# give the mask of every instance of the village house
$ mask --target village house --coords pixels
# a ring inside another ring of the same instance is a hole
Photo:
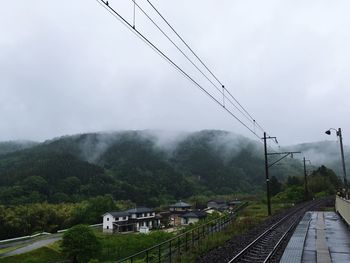
[[[207,213],[206,213],[203,211],[193,211],[189,212],[179,216],[181,219],[181,225],[186,225],[193,224],[197,222],[202,219],[205,219],[207,217]]]
[[[215,209],[215,210],[219,211],[223,211],[228,209],[229,207],[226,202],[227,201],[221,200],[212,200],[207,203],[207,208]]]
[[[229,212],[233,210],[236,206],[241,204],[243,202],[239,200],[236,200],[227,202],[223,200],[212,200],[207,203],[207,207],[204,211],[209,214],[216,212],[221,213],[226,211]]]
[[[238,200],[235,200],[228,202],[228,204],[230,208],[231,209],[232,209],[241,204],[242,204],[242,201]]]
[[[208,214],[211,214],[216,213],[221,214],[224,212],[217,210],[219,209],[208,207],[202,210]]]
[[[149,208],[143,207],[138,207],[140,208],[135,208],[124,211],[116,212],[108,212],[103,215],[103,232],[111,233],[120,232],[130,232],[132,231],[139,232],[141,227],[151,229],[158,228],[160,225],[160,218],[156,215],[154,210]]]
[[[169,206],[170,216],[170,225],[174,226],[178,226],[181,225],[181,218],[180,216],[185,214],[191,211],[192,206],[191,205],[180,200],[180,201],[174,204]]]

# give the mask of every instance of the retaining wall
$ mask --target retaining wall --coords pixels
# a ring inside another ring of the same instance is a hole
[[[347,200],[341,197],[337,196],[336,195],[335,209],[340,215],[344,220],[345,221],[346,221],[349,226],[350,224],[350,200]]]

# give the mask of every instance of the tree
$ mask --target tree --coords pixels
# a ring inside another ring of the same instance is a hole
[[[73,176],[65,178],[62,182],[62,186],[61,184],[62,192],[65,193],[70,194],[70,195],[75,193],[78,192],[81,184],[81,180],[78,178],[74,176]]]
[[[288,176],[287,181],[287,186],[299,186],[303,185],[303,180],[300,178],[296,176]]]
[[[273,196],[280,192],[281,192],[282,188],[282,185],[275,176],[272,176],[270,182],[271,193],[272,195]]]
[[[304,195],[304,188],[301,186],[291,186],[284,190],[285,191],[278,193],[275,197],[274,195],[273,199],[275,202],[288,203],[299,203],[303,201]]]
[[[61,245],[63,253],[64,253],[76,263],[79,262],[83,263],[87,262],[91,259],[96,257],[101,251],[101,246],[100,242],[94,233],[92,229],[85,225],[76,225],[67,231],[63,236],[62,244]]]
[[[309,176],[309,187],[312,193],[317,194],[315,193],[323,192],[327,193],[330,195],[335,193],[337,189],[342,188],[343,184],[340,178],[335,174],[333,170],[329,169],[325,166],[321,166]]]
[[[101,218],[102,215],[107,212],[116,210],[116,206],[113,199],[111,195],[106,195],[104,196],[98,196],[90,199],[81,203],[74,212],[73,219],[73,223],[80,224],[95,224],[100,222]]]

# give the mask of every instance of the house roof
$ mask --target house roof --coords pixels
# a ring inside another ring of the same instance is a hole
[[[191,205],[180,200],[180,201],[174,204],[169,206],[169,207],[174,208],[187,208],[191,207]]]
[[[124,212],[133,213],[145,213],[154,212],[154,210],[146,207],[137,207],[139,208],[135,208],[127,210]]]
[[[207,214],[203,211],[192,211],[180,216],[180,217],[185,218],[203,218],[207,216]]]
[[[208,207],[210,208],[206,208],[202,210],[208,214],[210,214],[214,212],[221,214],[223,212],[219,210],[220,209],[214,208]]]
[[[212,202],[214,202],[218,204],[226,204],[226,201],[224,200],[220,200],[216,199],[218,200],[211,200],[207,203]]]
[[[221,211],[225,210],[229,208],[227,205],[220,205],[216,208]]]
[[[115,212],[109,212],[103,215],[104,216],[108,214],[109,214],[116,218],[120,217],[124,217],[129,216],[129,213],[124,211],[119,211]]]
[[[137,213],[147,213],[154,212],[154,210],[146,207],[137,207],[139,208],[135,208],[124,211],[120,211],[108,212],[103,215],[104,216],[108,214],[109,214],[116,218],[118,217],[122,217],[129,216],[132,214]]]
[[[229,204],[240,204],[243,202],[239,200],[233,200],[235,201],[230,201]]]
[[[162,219],[164,217],[160,214],[156,214],[155,217],[155,219]]]

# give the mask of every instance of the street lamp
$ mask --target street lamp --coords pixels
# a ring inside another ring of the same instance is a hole
[[[311,161],[310,160],[306,160],[305,156],[303,159],[304,175],[304,188],[305,186],[304,195],[305,201],[308,200],[309,196],[308,189],[307,172],[306,166],[306,162],[309,162],[311,165]]]
[[[336,131],[336,135],[340,138],[340,145],[341,153],[342,163],[344,179],[345,191],[346,198],[347,198],[348,192],[347,180],[346,171],[345,162],[343,146],[342,137],[342,132],[340,127],[338,130],[331,128],[325,132],[327,135],[331,135],[331,130],[332,130]]]

